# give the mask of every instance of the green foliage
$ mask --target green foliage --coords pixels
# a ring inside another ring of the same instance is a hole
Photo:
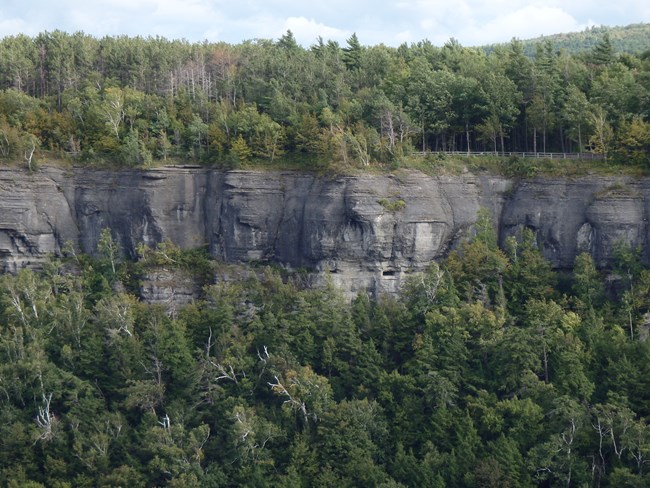
[[[109,228],[103,228],[100,233],[97,246],[97,250],[100,256],[100,262],[103,267],[109,268],[111,276],[115,276],[117,272],[118,261],[119,257],[119,248],[117,243],[113,239]]]
[[[11,36],[0,40],[0,160],[24,164],[31,170],[44,161],[67,161],[92,166],[102,165],[148,167],[159,162],[190,162],[223,166],[252,165],[347,171],[356,167],[394,168],[405,164],[441,172],[452,163],[426,159],[426,153],[498,154],[536,152],[591,152],[646,169],[649,64],[642,55],[641,41],[628,41],[623,32],[648,33],[646,24],[620,29],[593,28],[577,36],[587,39],[586,52],[572,54],[562,49],[568,38],[547,38],[533,44],[515,40],[506,47],[489,49],[467,48],[452,39],[440,49],[425,41],[400,47],[364,46],[353,33],[342,48],[335,42],[321,40],[309,50],[299,46],[290,30],[275,42],[266,40],[248,41],[234,46],[221,43],[193,43],[156,38],[105,37],[99,40],[80,33],[44,33],[35,37]],[[510,175],[528,176],[545,170],[549,163],[518,157],[492,168]],[[455,156],[451,160],[462,172],[465,162]],[[490,164],[485,158],[475,166]],[[425,154],[415,156],[414,147]]]
[[[573,275],[574,279],[573,284],[573,290],[577,299],[581,300],[590,311],[601,305],[605,297],[604,292],[604,287],[600,276],[590,255],[586,253],[581,253],[576,258],[574,266]]]
[[[504,163],[503,174],[512,177],[520,177],[529,178],[535,176],[538,171],[538,164],[537,160],[520,157],[516,155],[511,155]]]
[[[116,291],[129,263],[119,259],[109,231],[101,231],[99,257],[75,256],[79,272],[69,275],[54,261],[40,273],[25,271],[0,279],[0,435],[0,480],[6,486],[227,486],[231,485],[326,486],[501,486],[588,483],[595,471],[603,484],[645,485],[644,460],[649,454],[650,349],[640,326],[650,295],[650,275],[631,248],[617,245],[616,268],[625,281],[622,300],[611,302],[603,292],[602,278],[588,254],[577,257],[570,296],[557,293],[555,276],[535,246],[534,233],[526,229],[501,252],[488,213],[482,212],[472,240],[424,273],[413,275],[397,299],[371,299],[362,295],[347,304],[334,288],[307,289],[269,269],[206,287],[202,298],[171,315],[162,307],[140,303],[135,296]],[[139,266],[180,267],[195,273],[210,265],[203,251],[185,252],[167,241],[152,249],[141,246]],[[92,276],[112,281],[100,294]],[[634,328],[626,334],[629,317]]]
[[[215,284],[215,265],[204,248],[185,252],[170,242],[138,247],[139,262],[125,261],[110,229],[101,229],[94,258],[67,249],[68,263],[48,262],[40,273],[25,270],[0,278],[0,483],[4,486],[586,486],[646,486],[650,438],[650,348],[648,338],[650,275],[637,250],[621,242],[613,247],[614,284],[605,294],[604,278],[588,254],[577,256],[572,275],[563,284],[537,247],[535,229],[523,229],[501,244],[488,211],[481,211],[476,225],[453,252],[421,273],[412,273],[397,297],[358,297],[349,304],[333,286],[306,290],[292,273],[258,267],[242,272],[226,270]],[[55,32],[32,37],[16,36],[0,40],[0,157],[5,161],[35,162],[48,151],[97,165],[100,158],[121,165],[147,166],[161,160],[270,165],[293,155],[298,166],[333,164],[339,169],[402,164],[413,146],[430,152],[420,163],[432,170],[477,165],[444,155],[444,149],[504,152],[586,146],[626,165],[647,165],[647,57],[619,56],[615,35],[584,57],[558,53],[546,42],[531,61],[518,41],[488,55],[452,41],[440,49],[426,42],[398,48],[364,47],[354,35],[345,46],[323,41],[306,51],[289,31],[276,42],[259,40],[235,46],[125,37],[96,39],[86,35]],[[143,303],[136,294],[143,272],[161,268],[185,272],[204,287],[194,302],[176,310]],[[548,168],[548,161],[512,156],[505,164],[498,158],[482,160],[513,176],[530,176]],[[402,212],[406,201],[396,196],[376,201],[385,212]]]
[[[459,250],[452,252],[446,262],[446,269],[450,274],[455,287],[462,298],[473,300],[474,299],[487,303],[503,305],[503,277],[510,264],[506,256],[497,246],[496,232],[488,212],[483,209],[475,225],[476,236],[473,240],[463,243]]]
[[[348,69],[353,70],[361,68],[361,63],[362,47],[355,32],[347,40],[347,47],[343,48],[343,60]]]
[[[402,199],[398,199],[390,200],[381,198],[377,203],[390,212],[396,212],[402,210],[406,207],[406,202]]]
[[[250,161],[253,153],[248,145],[240,134],[235,140],[232,145],[232,154],[234,158],[237,163],[245,163]]]
[[[517,237],[513,236],[509,237],[505,243],[506,251],[511,263],[507,271],[507,278],[505,287],[505,293],[512,308],[524,306],[529,299],[545,299],[552,296],[557,279],[548,261],[546,261],[537,247],[536,237],[533,231],[527,228],[523,228]]]
[[[639,55],[648,49],[647,42],[650,25],[641,23],[624,26],[591,26],[581,32],[563,33],[548,35],[537,38],[520,41],[523,53],[532,58],[538,45],[550,41],[558,51],[562,50],[574,54],[578,54],[590,51],[602,50],[597,47],[604,43],[604,51],[611,54],[610,49],[616,52],[630,53]],[[494,50],[498,46],[487,46],[487,50]]]
[[[619,140],[617,146],[617,157],[625,164],[630,164],[638,166],[646,167],[650,166],[650,124],[638,117],[634,117],[630,122],[623,122],[619,129]]]
[[[614,54],[612,45],[609,33],[605,32],[602,37],[595,46],[590,54],[591,62],[597,65],[607,65],[611,63],[614,59]]]

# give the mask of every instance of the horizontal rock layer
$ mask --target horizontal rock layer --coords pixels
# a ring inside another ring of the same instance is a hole
[[[467,174],[434,177],[415,172],[379,176],[375,175],[329,177],[293,172],[238,171],[224,172],[195,168],[167,167],[144,171],[98,171],[45,168],[36,173],[6,168],[0,170],[0,269],[11,273],[24,266],[36,266],[50,253],[59,254],[68,242],[83,252],[93,253],[102,228],[110,228],[125,254],[133,258],[138,243],[154,244],[168,238],[184,249],[208,244],[213,256],[227,262],[272,261],[290,267],[317,271],[352,295],[362,290],[376,293],[395,292],[408,274],[422,269],[457,245],[475,222],[479,208],[487,208],[494,217],[501,241],[525,227],[535,231],[540,249],[556,268],[570,268],[578,252],[589,251],[601,267],[610,264],[614,244],[620,240],[642,248],[644,260],[648,261],[648,227],[650,180],[595,177],[576,179],[540,179],[517,182],[499,177]]]

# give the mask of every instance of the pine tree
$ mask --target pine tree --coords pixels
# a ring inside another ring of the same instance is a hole
[[[598,65],[608,65],[613,61],[614,57],[613,49],[612,47],[610,38],[608,33],[604,33],[602,38],[597,44],[594,48],[591,54],[591,60],[593,64]]]
[[[360,69],[361,65],[361,59],[362,47],[355,32],[351,37],[346,40],[347,44],[347,47],[343,48],[343,60],[345,64],[349,70],[356,70]]]

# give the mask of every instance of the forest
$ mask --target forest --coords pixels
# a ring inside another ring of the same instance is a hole
[[[498,247],[491,220],[484,213],[461,246],[423,273],[414,273],[399,295],[371,298],[361,293],[350,303],[332,286],[307,288],[304,275],[264,266],[245,269],[211,261],[204,249],[182,251],[169,242],[140,247],[138,261],[122,260],[108,230],[103,231],[95,258],[76,254],[70,249],[62,259],[51,259],[39,274],[26,269],[0,279],[0,485],[14,488],[123,486],[218,487],[521,487],[644,487],[649,485],[650,437],[650,271],[640,264],[639,251],[617,244],[614,268],[606,275],[597,270],[589,254],[578,255],[572,273],[555,273],[537,250],[533,233],[527,230]],[[141,277],[156,268],[188,275],[204,285],[199,298],[183,307],[152,306],[137,299]]]
[[[531,58],[535,55],[537,45],[550,41],[557,50],[564,50],[572,54],[578,54],[582,52],[594,49],[605,36],[609,37],[614,52],[642,55],[648,48],[648,37],[650,33],[650,24],[639,23],[625,26],[591,26],[580,32],[573,32],[548,35],[530,39],[523,39],[524,53]],[[483,46],[488,52],[497,45]]]
[[[641,262],[641,250],[617,243],[612,269],[598,270],[589,254],[579,254],[571,271],[552,270],[527,229],[499,246],[490,217],[483,213],[459,247],[421,273],[413,273],[397,297],[359,295],[350,302],[333,286],[311,287],[306,273],[253,263],[249,268],[213,261],[206,249],[182,250],[169,242],[139,247],[136,261],[123,259],[109,229],[103,229],[95,256],[79,255],[71,246],[38,269],[0,277],[0,485],[13,488],[122,486],[135,487],[520,487],[650,487],[650,271]],[[73,164],[89,167],[146,168],[156,164],[212,165],[226,169],[249,165],[332,170],[394,168],[421,152],[570,152],[601,155],[607,163],[650,169],[650,45],[635,52],[616,51],[606,31],[590,49],[569,52],[544,39],[529,56],[520,40],[488,49],[463,47],[453,39],[440,48],[427,41],[398,47],[366,46],[353,34],[344,46],[318,38],[310,48],[299,46],[290,31],[277,40],[254,40],[235,45],[156,38],[91,36],[53,31],[33,37],[21,35],[0,39],[0,162],[36,169],[39,164]],[[200,291],[192,303],[175,308],[141,300],[142,281],[159,269],[194,281]]]
[[[534,54],[527,57],[522,40],[488,49],[462,47],[454,38],[439,48],[426,41],[396,47],[366,46],[353,34],[344,46],[319,38],[309,49],[299,45],[290,31],[277,40],[250,40],[237,45],[124,36],[96,38],[81,32],[70,34],[55,30],[34,36],[13,35],[0,40],[0,160],[33,166],[38,162],[66,161],[90,166],[147,167],[155,163],[213,164],[227,169],[244,164],[268,165],[277,164],[299,168],[333,168],[338,171],[369,166],[397,166],[411,154],[443,151],[478,152],[591,153],[625,165],[647,168],[650,145],[650,45],[634,44],[634,53],[616,51],[609,31],[603,31],[593,46],[582,50],[558,49],[549,38],[535,44]],[[602,31],[592,30],[584,35],[590,39]]]

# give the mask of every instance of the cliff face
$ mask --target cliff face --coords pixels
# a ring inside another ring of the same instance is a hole
[[[32,174],[12,169],[0,169],[0,268],[6,272],[37,265],[48,253],[58,254],[68,241],[84,252],[93,253],[102,228],[109,227],[127,255],[132,256],[139,241],[152,244],[168,238],[185,249],[208,244],[214,257],[229,262],[270,260],[295,268],[302,267],[318,271],[322,280],[326,275],[351,295],[363,289],[378,293],[395,291],[408,273],[422,269],[456,245],[472,225],[481,206],[493,214],[501,241],[524,226],[534,230],[543,253],[557,267],[571,267],[578,251],[590,251],[601,266],[608,265],[614,243],[621,239],[644,249],[644,260],[649,258],[646,244],[649,238],[646,224],[650,209],[645,197],[650,191],[650,181],[615,178],[542,179],[518,183],[499,177],[467,175],[448,177],[430,177],[416,172],[395,176],[319,177],[302,173],[242,171],[222,172],[189,168],[162,168],[157,170],[112,172],[47,168]]]

